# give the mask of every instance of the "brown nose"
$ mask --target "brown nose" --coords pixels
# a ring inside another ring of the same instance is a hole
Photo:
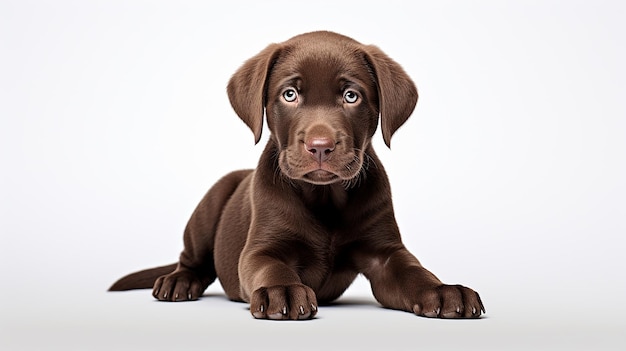
[[[305,141],[305,147],[308,153],[313,157],[317,159],[320,163],[327,160],[330,156],[330,154],[334,151],[335,147],[335,141],[329,138],[320,137],[316,137],[309,140]]]

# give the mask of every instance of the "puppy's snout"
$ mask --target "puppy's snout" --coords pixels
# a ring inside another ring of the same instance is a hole
[[[327,160],[335,149],[335,142],[333,139],[325,137],[315,137],[305,141],[304,145],[307,152],[321,163]]]

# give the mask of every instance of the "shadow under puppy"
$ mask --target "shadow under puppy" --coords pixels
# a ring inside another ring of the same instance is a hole
[[[122,278],[109,289],[114,291],[152,287],[154,297],[162,301],[197,300],[217,276],[230,300],[249,302],[252,316],[262,319],[310,319],[316,315],[319,303],[329,302],[338,298],[360,273],[370,281],[374,296],[384,307],[407,311],[426,317],[457,318],[477,318],[485,311],[479,295],[471,289],[460,285],[446,285],[424,267],[404,246],[395,220],[389,183],[383,167],[372,147],[371,139],[377,128],[379,116],[384,140],[389,147],[392,135],[408,119],[416,104],[418,96],[416,86],[400,66],[376,47],[363,45],[343,35],[322,31],[299,35],[279,44],[272,44],[248,61],[232,76],[227,89],[232,108],[253,132],[256,142],[260,140],[264,114],[271,134],[256,169],[236,171],[225,176],[210,189],[193,213],[184,232],[184,249],[177,264],[140,271]]]

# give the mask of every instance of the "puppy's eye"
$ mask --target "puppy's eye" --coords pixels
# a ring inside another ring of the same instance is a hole
[[[356,103],[359,97],[357,93],[356,92],[351,90],[347,90],[344,94],[344,101],[351,104]]]
[[[289,102],[293,102],[297,99],[298,95],[297,91],[295,89],[291,88],[286,90],[285,90],[282,95],[285,101]]]

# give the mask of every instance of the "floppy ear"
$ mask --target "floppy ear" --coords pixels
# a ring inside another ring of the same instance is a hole
[[[379,110],[381,118],[381,124],[383,137],[386,145],[390,147],[391,138],[397,129],[404,124],[414,110],[418,97],[417,89],[414,83],[398,63],[394,61],[375,46],[366,46],[365,50],[367,58],[374,71],[376,81],[378,86],[379,104]]]
[[[261,135],[263,124],[264,109],[266,102],[266,82],[273,63],[278,55],[281,47],[277,44],[271,44],[258,54],[248,60],[234,73],[229,82],[227,88],[228,95],[231,105],[236,113],[254,133],[255,143],[259,142]]]

